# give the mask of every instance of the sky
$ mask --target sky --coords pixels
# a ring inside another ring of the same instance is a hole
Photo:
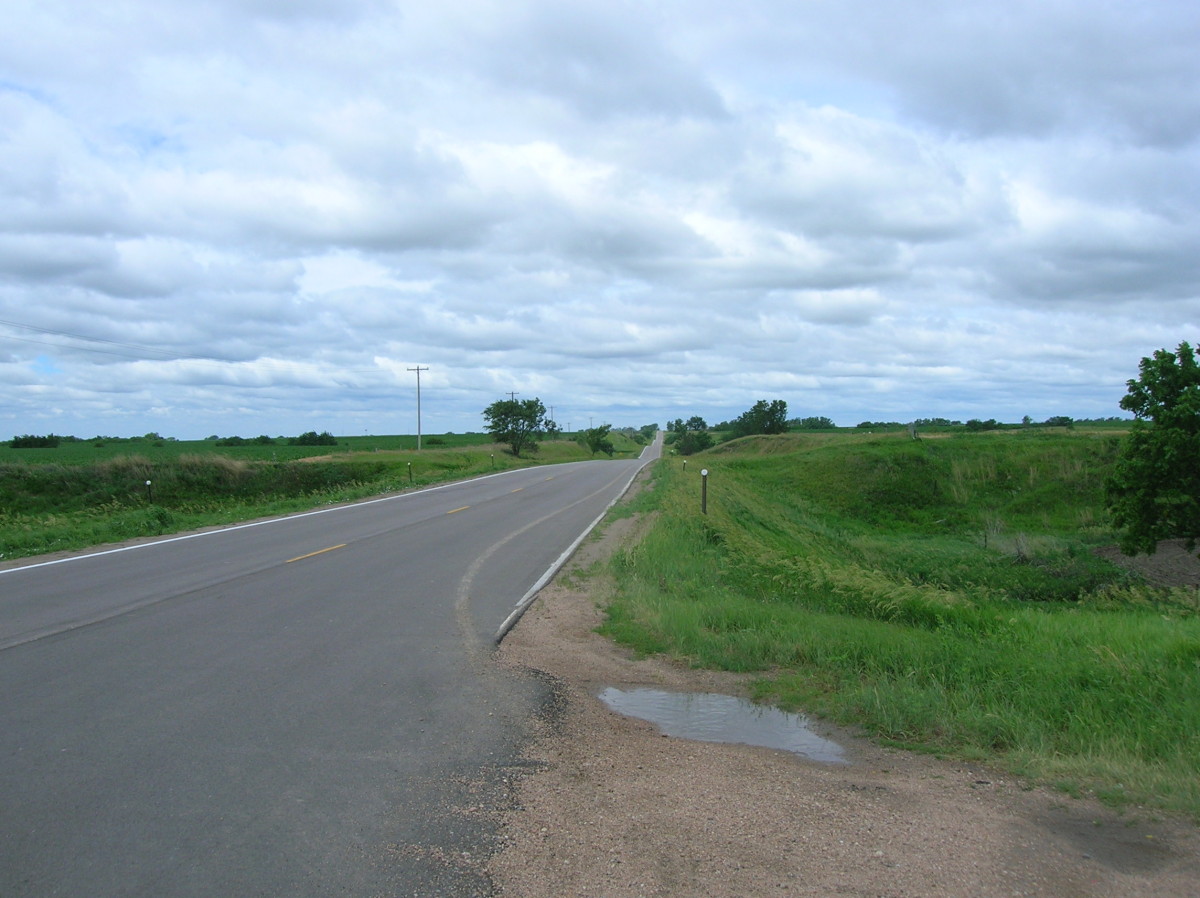
[[[1200,12],[1196,0],[738,0],[505,0],[207,0],[0,0],[0,358],[0,438],[21,434],[219,436],[415,433],[419,368],[423,433],[483,431],[482,409],[499,398],[541,398],[561,427],[636,426],[699,415],[712,423],[733,418],[761,399],[787,401],[790,417],[824,416],[848,427],[866,421],[1122,417],[1118,404],[1142,357],[1200,339]]]

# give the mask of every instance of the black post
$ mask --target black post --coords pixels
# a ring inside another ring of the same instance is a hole
[[[702,513],[707,515],[707,484],[708,470],[703,468],[701,472],[702,480]]]

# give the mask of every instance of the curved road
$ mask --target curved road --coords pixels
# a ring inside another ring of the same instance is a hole
[[[0,572],[0,896],[178,896],[485,895],[489,891],[478,865],[490,850],[495,811],[504,806],[529,720],[553,699],[547,683],[489,662],[494,636],[516,606],[660,449],[658,442],[637,461],[600,461],[526,469],[364,503]]]

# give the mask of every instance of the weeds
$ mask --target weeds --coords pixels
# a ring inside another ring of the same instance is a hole
[[[259,460],[203,450],[214,444],[166,444],[163,448],[140,442],[137,453],[88,459],[85,453],[96,450],[90,443],[75,443],[61,450],[73,463],[33,463],[23,460],[0,465],[0,557],[9,559],[298,511],[510,468],[588,457],[578,445],[563,441],[545,444],[538,459],[516,459],[491,444],[409,452],[392,451],[348,452],[317,457]],[[301,447],[255,446],[243,451],[272,454]],[[627,456],[639,448],[628,445]]]
[[[1195,590],[1152,590],[1089,551],[1105,534],[1077,522],[1102,520],[1103,451],[1087,436],[1015,437],[1011,439],[820,441],[769,452],[758,441],[749,457],[726,448],[705,458],[709,473],[709,515],[699,516],[696,477],[670,462],[661,464],[653,497],[658,518],[638,550],[620,554],[613,567],[618,589],[603,629],[642,652],[668,652],[696,665],[764,673],[757,687],[760,697],[866,727],[884,741],[998,763],[1043,781],[1079,784],[1113,802],[1143,802],[1200,815],[1200,597]],[[976,521],[1000,522],[984,546]]]

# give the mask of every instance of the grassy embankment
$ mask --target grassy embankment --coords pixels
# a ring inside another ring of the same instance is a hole
[[[338,446],[309,447],[278,445],[218,446],[212,441],[71,442],[54,449],[0,449],[0,558],[4,560],[289,513],[519,467],[589,459],[589,452],[577,443],[563,440],[542,443],[537,455],[519,459],[481,435],[426,437],[421,452],[415,452],[415,437],[340,437]],[[634,457],[642,449],[621,435],[613,435],[616,457]]]
[[[659,463],[655,484],[634,506],[660,513],[645,541],[614,559],[617,584],[604,631],[645,653],[669,653],[699,666],[759,672],[757,697],[863,727],[885,743],[995,763],[1073,794],[1090,791],[1115,804],[1132,802],[1185,812],[1200,820],[1200,598],[1195,590],[1153,590],[1090,552],[1112,538],[1104,522],[1102,482],[1115,454],[1116,437],[1067,434],[988,434],[925,440],[860,435],[752,438],[693,457],[685,470],[679,458]],[[700,467],[709,469],[708,516],[700,516]]]

